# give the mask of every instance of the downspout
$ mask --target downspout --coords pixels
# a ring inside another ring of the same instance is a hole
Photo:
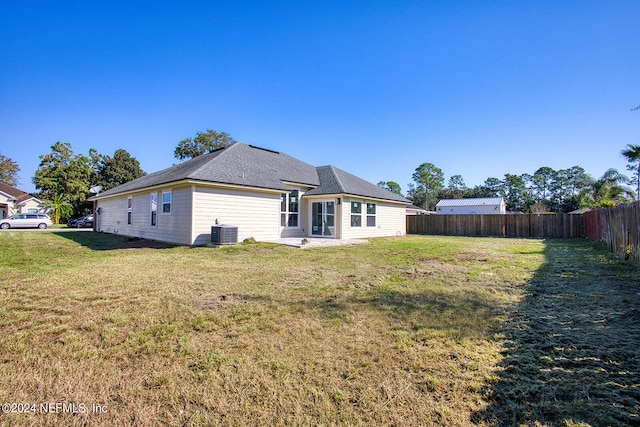
[[[191,222],[190,227],[190,235],[191,233],[190,241],[189,245],[193,245],[195,242],[196,237],[195,234],[195,202],[196,184],[191,184],[190,200],[191,205],[190,208],[191,217],[190,222]]]

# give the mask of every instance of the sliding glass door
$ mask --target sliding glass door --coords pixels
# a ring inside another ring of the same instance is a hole
[[[335,201],[329,201],[325,202],[312,202],[312,236],[333,237],[335,236]]]

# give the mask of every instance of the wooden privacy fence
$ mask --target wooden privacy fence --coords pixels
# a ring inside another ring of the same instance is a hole
[[[640,263],[640,235],[639,231],[640,217],[640,202],[634,202],[634,203],[621,205],[614,207],[598,209],[584,214],[585,220],[585,234],[589,239],[605,243],[609,248],[613,252],[621,259],[628,260],[636,263]]]
[[[407,233],[415,234],[516,237],[529,238],[576,238],[585,237],[606,244],[619,258],[640,264],[640,201],[613,207],[599,209],[581,214],[517,214],[495,215],[420,215],[407,217]]]
[[[448,235],[518,237],[526,238],[573,238],[585,236],[585,219],[583,215],[561,214],[515,214],[497,215],[419,215],[407,217],[407,234],[425,234]]]

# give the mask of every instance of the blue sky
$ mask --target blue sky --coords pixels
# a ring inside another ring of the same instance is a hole
[[[624,171],[626,162],[619,153],[628,144],[640,144],[640,111],[629,111],[640,103],[640,1],[379,1],[364,2],[138,1],[85,2],[18,1],[0,3],[0,152],[18,162],[21,168],[19,188],[34,192],[31,180],[40,159],[57,140],[71,143],[76,153],[88,154],[90,147],[110,156],[121,147],[138,159],[148,173],[174,165],[173,150],[179,141],[209,128],[230,133],[236,140],[284,152],[316,166],[332,164],[372,182],[397,181],[405,192],[415,167],[428,161],[443,169],[447,178],[460,173],[469,187],[483,183],[486,178],[533,172],[540,166],[564,169],[578,164],[596,179],[611,167]]]

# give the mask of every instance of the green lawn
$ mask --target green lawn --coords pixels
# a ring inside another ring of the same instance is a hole
[[[619,263],[587,241],[535,240],[420,236],[371,240],[367,245],[302,250],[269,244],[251,244],[218,249],[177,247],[90,232],[53,230],[42,232],[0,232],[0,402],[36,404],[25,413],[0,414],[0,425],[451,425],[639,425],[640,331],[638,269]],[[106,413],[92,413],[95,404]]]

